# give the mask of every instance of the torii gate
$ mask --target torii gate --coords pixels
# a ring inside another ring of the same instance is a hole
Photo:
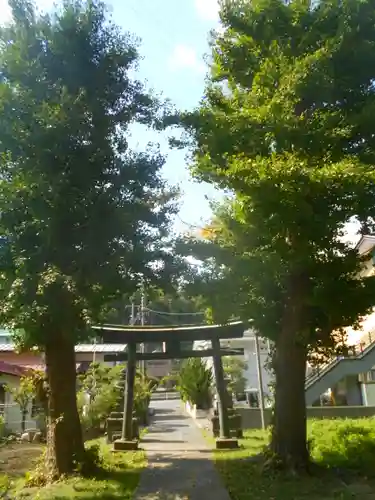
[[[105,325],[92,327],[102,336],[104,343],[116,343],[127,344],[126,352],[104,356],[104,361],[127,361],[127,367],[124,406],[123,426],[121,440],[114,441],[114,450],[122,450],[137,449],[138,443],[133,440],[132,425],[136,364],[138,360],[150,360],[179,359],[195,357],[203,358],[212,356],[216,386],[218,394],[218,408],[220,427],[220,436],[215,445],[219,448],[233,448],[238,447],[238,441],[231,438],[226,399],[226,387],[221,356],[244,355],[244,349],[221,348],[220,339],[227,339],[242,338],[246,327],[240,320],[223,325],[206,325],[166,327]],[[137,353],[137,343],[159,342],[166,346],[165,352]],[[181,342],[204,340],[211,341],[211,348],[200,350],[181,350]]]

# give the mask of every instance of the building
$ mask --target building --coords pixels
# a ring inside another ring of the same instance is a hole
[[[241,359],[246,363],[246,369],[244,373],[244,377],[246,381],[245,392],[247,400],[251,406],[259,406],[260,390],[258,370],[257,366],[254,331],[249,329],[244,332],[243,338],[221,341],[221,347],[244,348],[244,356],[235,356]],[[259,338],[259,354],[261,370],[261,375],[265,404],[271,400],[271,384],[273,377],[269,369],[267,368],[269,359],[270,347],[270,343],[267,339]],[[193,349],[202,350],[210,347],[210,341],[195,341]],[[208,367],[213,368],[213,361],[211,357],[209,358],[203,358]]]
[[[319,399],[320,395],[327,391],[331,394],[331,404],[354,406],[358,405],[375,406],[375,306],[373,312],[362,320],[360,330],[355,330],[351,328],[346,329],[348,337],[347,343],[351,348],[347,357],[335,357],[324,365],[317,368],[306,378],[306,396],[307,404],[312,404]],[[367,257],[365,264],[361,273],[362,276],[370,276],[375,274],[375,235],[364,235],[355,246],[359,254]]]
[[[27,375],[29,370],[24,367],[11,363],[0,361],[0,415],[7,430],[14,432],[21,432],[22,428],[22,415],[20,407],[14,400],[12,393],[7,388],[15,389],[19,386],[21,378]],[[30,402],[25,420],[25,428],[38,428],[39,423],[36,409],[32,402]]]
[[[14,364],[29,368],[40,369],[44,369],[44,359],[43,354],[36,351],[31,351],[23,353],[16,353],[12,341],[11,332],[0,328],[0,361]],[[126,350],[126,344],[113,344],[93,343],[91,344],[80,344],[76,346],[76,360],[78,372],[84,372],[92,362],[104,363],[111,366],[117,362],[105,362],[103,357],[107,354],[115,354],[120,353]],[[162,378],[169,374],[172,369],[172,360],[154,360],[152,361],[146,361],[146,369],[148,374],[153,377]]]
[[[114,354],[125,351],[126,345],[122,344],[80,344],[75,347],[76,355],[77,371],[81,372],[86,370],[92,362],[104,362],[104,354]],[[35,351],[16,353],[13,343],[3,344],[0,343],[0,361],[16,364],[24,367],[38,369],[44,369],[44,358],[43,353]],[[106,364],[112,365],[112,362],[106,362]]]

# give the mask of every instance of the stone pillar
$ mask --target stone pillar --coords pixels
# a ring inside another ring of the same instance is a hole
[[[230,439],[230,428],[228,410],[228,393],[225,380],[220,350],[220,342],[219,338],[214,338],[211,340],[213,352],[213,362],[216,385],[218,396],[218,411],[220,430],[220,437],[216,442],[216,447],[221,449],[226,448],[234,448],[238,447],[238,443],[237,439]]]
[[[132,430],[133,420],[134,392],[134,386],[136,370],[136,342],[128,342],[127,349],[128,357],[126,371],[126,373],[124,403],[124,410],[122,428],[121,439],[114,441],[114,451],[122,451],[132,449],[137,449],[138,445],[137,441],[133,441],[133,434]]]

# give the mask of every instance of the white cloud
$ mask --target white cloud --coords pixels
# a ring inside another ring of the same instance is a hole
[[[185,69],[191,69],[195,71],[200,73],[204,73],[206,69],[204,64],[202,60],[198,57],[196,52],[193,48],[186,45],[177,45],[174,49],[172,54],[169,60],[169,66],[172,70]]]
[[[196,9],[200,17],[206,20],[211,21],[218,21],[219,17],[218,18],[219,7],[218,0],[194,0]]]

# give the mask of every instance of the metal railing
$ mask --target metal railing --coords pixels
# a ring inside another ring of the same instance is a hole
[[[309,386],[329,371],[335,366],[343,359],[359,359],[365,355],[375,344],[375,329],[365,333],[360,339],[358,343],[354,345],[349,347],[346,355],[336,356],[332,357],[330,360],[323,364],[318,365],[312,369],[311,373],[306,376],[305,384]]]

